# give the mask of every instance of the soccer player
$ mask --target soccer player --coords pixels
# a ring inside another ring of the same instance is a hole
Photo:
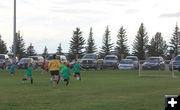
[[[59,79],[59,67],[61,66],[60,61],[56,59],[56,55],[53,55],[53,59],[49,62],[48,67],[50,71],[53,81],[53,88],[56,88],[58,77]]]
[[[10,75],[13,76],[15,75],[15,71],[14,70],[16,62],[15,58],[12,56],[12,58],[10,60],[10,67],[9,72],[10,70]]]
[[[64,68],[62,77],[64,81],[65,83],[66,81],[66,86],[68,86],[70,79],[71,72],[69,63],[68,62],[65,68]]]
[[[42,66],[43,72],[46,71],[48,74],[48,63],[49,62],[45,61],[45,58]]]
[[[61,75],[62,77],[63,72],[66,67],[66,65],[65,67],[66,63],[64,61],[59,68],[60,72],[59,73],[59,77],[57,83],[58,84],[60,80]]]
[[[26,72],[26,74],[25,74],[23,79],[22,80],[23,83],[25,83],[23,82],[29,78],[31,79],[31,84],[33,84],[32,69],[33,71],[32,63],[30,63]]]
[[[75,65],[74,66],[74,71],[75,77],[78,79],[76,80],[81,80],[80,69],[84,69],[80,66],[79,61],[76,61]],[[77,78],[77,76],[78,76],[78,77]]]

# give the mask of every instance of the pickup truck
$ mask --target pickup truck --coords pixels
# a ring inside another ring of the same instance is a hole
[[[80,64],[82,68],[87,69],[93,69],[98,70],[102,69],[103,63],[103,59],[100,59],[100,56],[98,54],[92,53],[89,53],[85,54],[82,58],[81,60],[80,58]]]

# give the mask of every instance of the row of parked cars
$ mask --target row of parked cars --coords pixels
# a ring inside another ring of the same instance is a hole
[[[16,60],[16,68],[21,69],[27,69],[30,62],[35,69],[40,68],[41,68],[44,62],[45,60],[45,62],[49,62],[52,58],[52,55],[51,55],[46,59],[45,59],[41,56],[31,56],[27,58],[22,58],[18,61],[17,57]],[[7,54],[0,54],[0,68],[2,69],[6,69],[10,67],[10,58],[11,56]],[[67,62],[67,60],[65,56],[63,55],[57,55],[57,58],[55,58],[62,62]]]
[[[115,55],[108,55],[103,58],[105,59],[101,59],[99,55],[97,54],[85,54],[82,58],[81,60],[80,58],[80,64],[82,68],[87,69],[99,69],[97,70],[103,69],[110,68],[110,67],[114,69],[137,69],[138,67],[138,58],[135,56],[127,56],[126,59],[122,59],[119,63],[119,60],[117,56]]]
[[[180,72],[180,55],[178,55],[170,61],[169,62],[165,61],[162,57],[150,57],[145,60],[146,61],[141,61],[135,56],[128,56],[120,61],[119,61],[117,56],[115,55],[108,55],[103,58],[105,59],[100,59],[99,55],[97,54],[85,54],[80,60],[80,64],[83,68],[88,69],[104,69],[110,67],[114,69],[119,69],[121,70],[126,69],[130,70],[131,69],[137,69],[139,68],[139,64],[141,64],[141,68],[144,70],[165,70],[167,66],[170,69],[168,70],[172,70],[172,67],[175,70],[179,70]]]
[[[80,65],[85,69],[97,69],[97,70],[109,68],[110,67],[114,69],[121,69],[119,70],[128,69],[137,69],[139,68],[139,64],[141,64],[141,68],[144,70],[165,70],[167,66],[168,68],[169,66],[169,70],[173,70],[172,69],[180,71],[180,55],[178,55],[168,63],[161,57],[150,57],[148,58],[144,61],[139,61],[137,57],[135,56],[128,56],[120,61],[119,61],[117,56],[115,55],[108,55],[103,58],[105,59],[101,59],[99,55],[94,53],[88,53],[90,54],[86,54],[78,61],[80,61]],[[52,58],[51,54],[47,59],[45,59],[41,56],[31,56],[27,58],[22,58],[22,59],[18,61],[17,57],[16,59],[17,63],[17,68],[24,69],[26,69],[27,68],[29,63],[32,63],[34,68],[36,69],[37,68],[42,67],[44,61],[49,62]],[[11,55],[4,54],[0,54],[0,68],[4,69],[9,67],[9,60]],[[57,55],[56,58],[57,59],[62,62],[67,62],[66,56],[62,55]],[[72,69],[75,63],[75,60],[73,60],[70,64],[70,66]]]

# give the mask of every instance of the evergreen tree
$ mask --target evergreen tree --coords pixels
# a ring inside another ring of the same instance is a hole
[[[118,53],[118,54],[119,59],[123,59],[120,57],[124,56],[125,58],[128,54],[129,56],[129,50],[127,44],[127,39],[126,30],[122,27],[124,26],[122,26],[119,31],[117,37],[118,39],[116,43],[117,44],[116,48],[115,48]]]
[[[5,54],[9,51],[7,51],[6,43],[1,39],[1,34],[0,36],[0,54]]]
[[[23,35],[22,37],[19,30],[18,33],[16,35],[17,39],[16,44],[16,56],[20,57],[18,58],[20,59],[26,57],[26,53],[25,44],[23,37]],[[12,44],[11,51],[12,53],[13,51],[13,47],[14,47]]]
[[[80,57],[83,53],[83,52],[85,41],[82,35],[82,31],[80,31],[80,28],[76,28],[76,29],[77,30],[73,31],[73,35],[71,40],[70,43],[69,56],[71,59],[80,58]]]
[[[42,55],[44,58],[45,60],[48,56],[48,50],[46,46],[45,45],[44,51]]]
[[[31,42],[27,49],[27,56],[35,56],[36,54],[36,52],[33,45],[32,44]]]
[[[101,51],[102,56],[109,55],[110,54],[113,47],[113,43],[111,43],[110,33],[109,28],[107,25],[103,39],[103,43]]]
[[[138,31],[134,41],[133,44],[133,54],[137,56],[140,60],[144,60],[146,57],[147,47],[148,43],[148,39],[147,32],[146,31],[143,23],[142,22]]]
[[[177,24],[176,25],[172,38],[170,40],[170,53],[171,57],[173,53],[175,56],[179,54],[180,48],[180,37],[179,28]]]
[[[92,28],[90,28],[89,38],[88,38],[86,50],[87,53],[92,53],[96,52],[97,48],[96,49],[94,38],[93,40],[93,35]]]
[[[167,46],[166,41],[163,40],[163,37],[162,37],[160,32],[157,32],[153,38],[151,39],[150,44],[148,47],[148,52],[149,56],[160,56],[164,57],[166,54],[167,50]]]
[[[62,55],[63,54],[62,51],[61,42],[58,47],[57,52],[58,55]]]

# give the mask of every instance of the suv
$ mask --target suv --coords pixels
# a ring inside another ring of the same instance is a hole
[[[134,67],[136,69],[140,68],[139,67],[139,61],[137,57],[138,56],[127,56],[126,59],[129,59],[133,61]]]
[[[44,60],[45,59],[41,56],[31,56],[28,58],[32,58],[35,62],[37,66],[38,67],[42,67]]]
[[[105,56],[103,63],[103,68],[108,67],[113,67],[115,69],[119,68],[118,67],[119,61],[117,56],[115,55],[109,55]]]
[[[37,67],[34,60],[31,58],[22,58],[18,63],[17,65],[19,69],[27,69],[29,64],[32,63],[32,65],[36,70]]]
[[[165,70],[165,63],[163,58],[161,57],[150,57],[142,64],[142,68],[144,69],[157,70]]]
[[[169,65],[169,69],[171,72],[172,68],[172,62],[173,64],[173,70],[179,70],[180,72],[180,55],[177,55],[175,58],[170,61]]]
[[[6,69],[8,67],[9,61],[9,56],[5,54],[0,54],[0,68],[2,69]]]
[[[87,69],[93,69],[91,68],[96,69],[102,69],[103,59],[100,59],[100,56],[98,54],[92,53],[87,53],[89,54],[85,54],[82,58],[81,60],[80,58],[80,64],[82,68]]]
[[[56,55],[56,59],[62,62],[63,64],[63,62],[67,63],[67,61],[66,56],[62,55]],[[48,63],[51,59],[52,61],[53,56],[52,55],[48,57],[47,59]]]

